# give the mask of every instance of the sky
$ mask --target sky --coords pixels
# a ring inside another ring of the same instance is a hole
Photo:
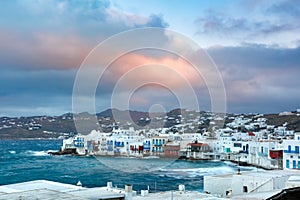
[[[126,0],[122,1],[112,0],[87,0],[83,1],[51,0],[2,0],[0,6],[0,116],[60,115],[67,112],[72,112],[73,90],[78,72],[95,48],[121,33],[149,27],[161,28],[162,32],[155,43],[159,43],[165,48],[179,49],[185,47],[186,43],[169,35],[168,30],[175,32],[194,42],[205,51],[217,68],[226,94],[226,112],[235,113],[272,113],[295,110],[300,107],[300,23],[300,1],[286,0],[201,1],[195,0],[186,1],[176,0]],[[112,48],[98,57],[97,68],[106,69],[98,83],[95,93],[95,108],[98,113],[111,107],[115,101],[117,105],[124,103],[123,108],[147,111],[158,105],[166,110],[182,107],[180,103],[182,96],[189,97],[192,93],[186,88],[191,87],[195,93],[200,110],[211,110],[213,88],[205,84],[211,71],[201,67],[203,77],[199,76],[191,64],[178,55],[156,49],[143,49],[129,52],[125,55],[117,57],[108,68],[101,66],[101,59],[107,59],[111,50],[118,50],[118,44],[112,44]],[[142,39],[146,41],[152,37],[148,34],[128,41],[134,43]],[[123,97],[124,91],[135,89],[130,97]],[[88,85],[90,78],[86,77],[82,84]],[[82,91],[80,98],[90,98]]]

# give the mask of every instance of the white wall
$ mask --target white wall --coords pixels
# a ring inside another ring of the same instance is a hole
[[[221,175],[219,176],[204,176],[204,192],[208,192],[214,195],[222,196],[226,196],[226,191],[231,189],[232,177],[232,175]]]

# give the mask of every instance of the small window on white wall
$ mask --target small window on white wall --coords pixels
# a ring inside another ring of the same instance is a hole
[[[243,186],[243,191],[244,193],[248,193],[248,189],[247,186]]]

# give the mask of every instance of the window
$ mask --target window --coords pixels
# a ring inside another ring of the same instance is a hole
[[[292,154],[290,157],[291,158],[293,158]]]
[[[234,143],[234,147],[242,147],[242,144],[240,143]],[[243,148],[244,150],[244,147]]]
[[[247,186],[243,186],[243,192],[246,193],[248,192],[248,190]]]

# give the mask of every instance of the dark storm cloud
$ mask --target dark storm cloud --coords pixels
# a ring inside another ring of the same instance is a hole
[[[4,70],[2,69],[0,76],[0,82],[1,86],[0,99],[1,103],[0,108],[0,115],[24,116],[33,115],[36,113],[45,114],[51,113],[52,114],[61,114],[71,109],[71,99],[73,83],[75,75],[75,71],[68,70],[66,71],[44,70],[36,71],[9,69]]]
[[[299,89],[300,81],[299,77],[300,71],[300,48],[291,49],[275,48],[271,48],[261,45],[244,45],[246,46],[234,47],[228,47],[212,48],[208,50],[209,53],[221,72],[225,84],[225,88],[227,92],[228,106],[229,110],[235,112],[279,112],[285,110],[293,110],[299,107],[300,97]]]
[[[244,44],[244,46],[234,47],[220,47],[212,48],[208,49],[209,54],[210,54],[218,66],[222,67],[224,65],[233,67],[237,67],[247,69],[251,69],[255,68],[262,69],[267,68],[271,69],[278,68],[284,68],[288,70],[292,68],[296,68],[300,69],[300,47],[291,49],[283,48],[271,48],[264,45],[260,45]]]

